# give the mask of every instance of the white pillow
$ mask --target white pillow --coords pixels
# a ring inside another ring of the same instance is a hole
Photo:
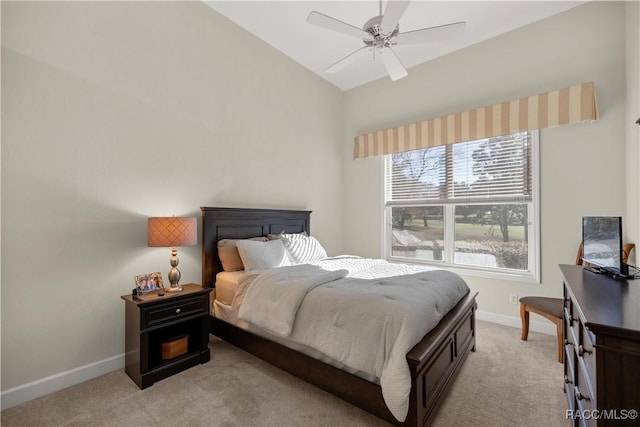
[[[290,265],[290,262],[282,241],[278,240],[273,240],[264,242],[249,240],[241,240],[236,242],[238,251],[246,270],[258,270]]]
[[[300,264],[327,257],[327,253],[318,240],[311,236],[298,234],[294,235],[281,235],[280,237],[288,253],[292,263]]]
[[[240,239],[222,239],[217,242],[218,256],[224,271],[237,271],[244,270],[244,266],[239,254],[236,243]],[[268,240],[266,237],[255,237],[250,239],[251,240],[264,242]]]

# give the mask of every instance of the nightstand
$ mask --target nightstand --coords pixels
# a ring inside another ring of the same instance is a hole
[[[160,380],[196,365],[210,361],[209,338],[209,297],[211,289],[205,289],[195,284],[182,285],[183,291],[174,293],[166,292],[163,297],[152,293],[135,300],[129,295],[120,296],[125,302],[125,322],[126,326],[125,349],[125,371],[142,390]],[[172,342],[181,344],[172,346]]]

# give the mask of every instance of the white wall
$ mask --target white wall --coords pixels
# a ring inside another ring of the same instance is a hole
[[[345,252],[375,257],[382,256],[382,162],[379,157],[352,161],[353,137],[363,133],[514,99],[587,81],[595,82],[601,117],[597,123],[581,123],[541,131],[541,285],[465,276],[471,288],[479,291],[479,309],[503,316],[518,317],[518,305],[509,304],[509,294],[561,296],[562,285],[558,263],[573,263],[581,236],[581,216],[586,215],[627,215],[625,201],[625,7],[624,3],[592,2],[556,16],[410,69],[408,77],[396,82],[384,79],[345,92],[345,199]],[[626,222],[636,221],[637,208],[634,217]]]
[[[199,2],[2,2],[2,390],[124,353],[124,303],[118,296],[131,292],[134,274],[169,271],[170,249],[146,247],[146,220],[147,216],[200,215],[199,206],[300,208],[312,210],[312,230],[332,253],[341,252],[341,201],[343,129],[342,92]],[[201,266],[200,246],[179,249],[182,283],[200,282]]]

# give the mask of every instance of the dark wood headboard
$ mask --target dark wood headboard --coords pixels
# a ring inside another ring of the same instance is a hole
[[[215,275],[223,269],[218,256],[217,243],[219,239],[241,239],[282,233],[299,233],[305,231],[310,234],[310,217],[311,211],[291,210],[256,209],[234,208],[201,207],[203,219],[202,236],[202,286],[206,288],[215,288]]]

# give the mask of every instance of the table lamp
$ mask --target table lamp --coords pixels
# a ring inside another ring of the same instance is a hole
[[[149,247],[172,247],[172,255],[170,261],[171,269],[168,274],[170,285],[169,292],[182,291],[182,287],[178,286],[181,274],[177,267],[179,261],[177,257],[177,246],[188,246],[197,244],[197,218],[193,217],[153,217],[148,219],[148,225],[147,230]]]

